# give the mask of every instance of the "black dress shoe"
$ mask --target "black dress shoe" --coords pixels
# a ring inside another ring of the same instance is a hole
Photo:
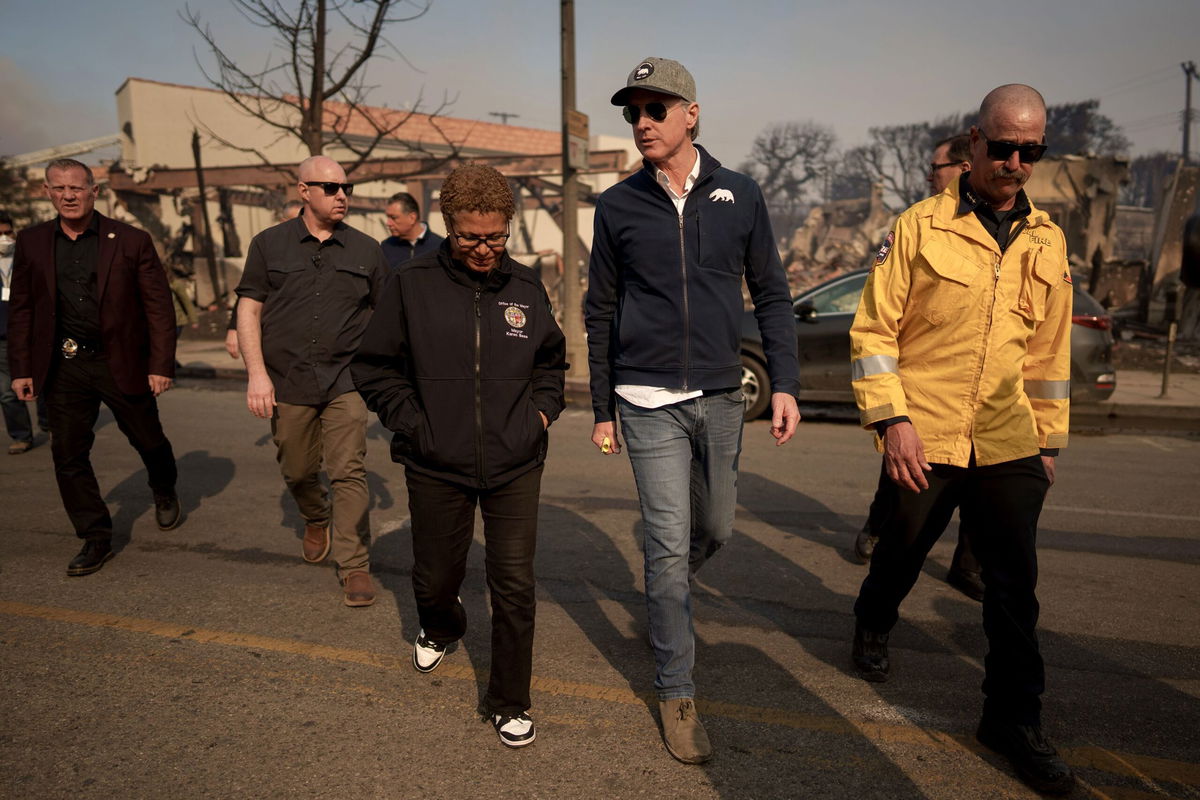
[[[871,682],[887,682],[890,667],[887,647],[888,633],[879,634],[865,629],[856,623],[855,634],[852,653],[853,662],[860,677]]]
[[[106,539],[86,540],[79,554],[69,563],[67,570],[68,576],[81,576],[90,574],[99,570],[105,562],[113,557],[110,540]]]
[[[984,585],[979,572],[965,570],[952,567],[948,572],[946,578],[947,583],[968,597],[978,602],[982,602],[984,595]]]
[[[869,563],[874,549],[879,537],[871,535],[867,526],[863,526],[865,527],[857,534],[854,547],[854,553],[859,562],[864,564]]]
[[[179,525],[181,518],[181,507],[177,495],[173,493],[169,495],[155,495],[155,514],[157,524],[160,530],[171,530]]]
[[[1061,795],[1069,793],[1075,785],[1075,778],[1071,770],[1044,737],[1039,726],[991,720],[986,717],[980,723],[976,736],[979,742],[990,749],[1007,757],[1018,775],[1027,785],[1042,793]]]

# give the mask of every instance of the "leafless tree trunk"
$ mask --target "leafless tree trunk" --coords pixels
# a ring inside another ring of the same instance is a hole
[[[416,115],[424,115],[440,134],[436,118],[450,103],[446,97],[436,109],[421,111],[421,95],[407,112],[368,108],[366,100],[373,87],[367,81],[367,63],[387,50],[404,58],[383,34],[390,24],[411,21],[427,13],[431,0],[229,0],[236,10],[252,25],[270,32],[276,44],[260,70],[243,67],[220,43],[199,14],[186,5],[182,17],[197,32],[217,64],[214,71],[196,59],[206,79],[228,97],[240,109],[277,132],[277,139],[292,137],[301,141],[310,155],[321,154],[332,142],[350,151],[356,159],[345,165],[348,175],[354,172],[385,138],[398,136],[400,129]],[[206,125],[206,132],[222,144],[257,155],[264,164],[272,163],[260,148],[228,140]],[[331,53],[331,17],[341,24],[346,42]],[[439,149],[457,154],[457,146],[442,133]],[[352,131],[352,122],[367,131],[366,135]]]

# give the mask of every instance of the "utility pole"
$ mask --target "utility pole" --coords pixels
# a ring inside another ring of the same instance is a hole
[[[1190,137],[1192,118],[1192,112],[1191,91],[1193,78],[1200,78],[1194,61],[1180,63],[1186,78],[1185,103],[1185,108],[1183,120],[1182,158],[1184,166],[1190,165]]]
[[[500,117],[502,124],[508,125],[508,118],[518,118],[520,115],[516,113],[508,112],[499,112],[491,111],[493,112],[488,112],[490,116]]]
[[[583,327],[578,228],[578,200],[576,184],[576,169],[570,161],[570,122],[575,113],[575,49],[574,0],[560,0],[561,46],[562,166],[562,227],[563,241],[562,317],[571,377],[584,378],[588,375],[586,341]]]
[[[211,225],[206,202],[206,190],[203,169],[201,161],[201,145],[198,131],[194,129],[191,145],[193,154],[199,194],[198,198],[204,230],[203,237],[200,241],[205,257],[208,262],[210,280],[215,303],[220,304],[224,299],[224,288],[221,283],[215,256]]]
[[[1163,365],[1161,391],[1158,398],[1168,398],[1171,364],[1178,330],[1179,302],[1181,295],[1178,289],[1178,280],[1169,282],[1165,293],[1166,307],[1165,312],[1168,325],[1166,349]],[[1183,115],[1182,166],[1187,167],[1190,163],[1190,137],[1192,118],[1191,88],[1193,78],[1198,77],[1195,62],[1189,61],[1180,64],[1185,76],[1185,107]]]

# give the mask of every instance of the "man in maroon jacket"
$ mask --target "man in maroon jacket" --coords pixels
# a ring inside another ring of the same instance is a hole
[[[14,254],[8,335],[12,389],[23,401],[45,393],[55,473],[64,506],[84,546],[67,567],[68,576],[86,575],[99,570],[111,556],[112,520],[101,495],[89,457],[101,401],[107,406],[147,467],[159,529],[168,530],[180,524],[181,511],[175,489],[177,474],[173,451],[161,427],[155,398],[171,387],[174,374],[174,311],[166,276],[147,233],[103,216],[93,209],[98,190],[89,167],[73,159],[59,159],[48,164],[44,188],[59,217],[19,233]]]

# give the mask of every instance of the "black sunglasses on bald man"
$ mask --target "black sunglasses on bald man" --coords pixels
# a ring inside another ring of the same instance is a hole
[[[350,183],[342,183],[326,181],[300,181],[305,185],[311,187],[315,186],[321,187],[324,192],[325,196],[335,196],[340,188],[348,196],[353,195],[354,184]]]
[[[1041,159],[1047,150],[1047,144],[1019,144],[1014,142],[991,140],[982,129],[978,129],[980,134],[986,142],[986,151],[989,158],[998,161],[1008,161],[1015,152],[1019,154],[1019,162],[1026,164],[1035,163]]]
[[[624,106],[622,113],[625,120],[631,124],[637,124],[640,118],[643,112],[652,120],[656,122],[663,122],[673,106],[669,106],[660,101],[652,101],[641,107],[632,104]]]

